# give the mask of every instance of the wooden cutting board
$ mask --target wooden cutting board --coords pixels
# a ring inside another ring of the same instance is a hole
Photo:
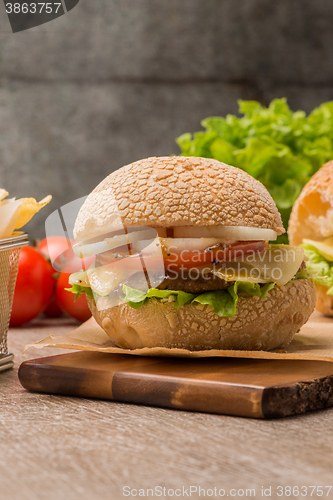
[[[19,378],[23,387],[31,391],[62,395],[108,399],[121,402],[151,405],[182,410],[197,411],[257,418],[269,418],[282,417],[333,406],[333,363],[319,361],[238,359],[234,358],[202,358],[196,359],[143,357],[127,355],[85,352],[75,352],[23,362],[19,370]]]

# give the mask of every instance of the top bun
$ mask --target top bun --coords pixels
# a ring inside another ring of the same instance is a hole
[[[282,235],[284,230],[280,215],[272,198],[264,186],[244,171],[212,159],[179,156],[177,157],[154,157],[138,161],[123,167],[112,173],[97,186],[88,197],[79,212],[74,229],[74,236],[78,243],[127,226],[171,227],[196,225],[201,226],[242,226],[271,229]]]
[[[319,241],[333,235],[333,160],[322,166],[318,171],[304,187],[293,207],[289,222],[288,232],[290,243],[293,245],[301,244],[304,238]]]

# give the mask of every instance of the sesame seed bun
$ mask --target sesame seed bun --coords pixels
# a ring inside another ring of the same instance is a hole
[[[288,231],[289,240],[292,245],[300,245],[305,238],[319,241],[333,235],[333,161],[330,161],[317,171],[307,184],[304,187],[293,207],[289,222]]]
[[[172,303],[151,299],[138,310],[131,308],[128,303],[99,312],[93,300],[88,299],[89,306],[96,320],[116,345],[128,349],[148,347],[184,348],[190,350],[225,349],[250,350],[268,350],[287,345],[292,339],[294,335],[308,319],[314,308],[316,299],[314,283],[310,280],[299,278],[282,287],[275,286],[269,293],[268,297],[264,299],[240,293],[235,317],[230,318],[217,316],[210,306],[197,304],[186,304],[177,309]]]
[[[135,162],[112,173],[95,188],[82,206],[75,223],[74,234],[76,241],[81,242],[127,226],[173,227],[178,226],[242,226],[271,229],[282,235],[284,230],[280,215],[271,196],[262,184],[240,169],[233,167],[212,159],[180,156],[181,157],[153,157]]]
[[[333,161],[330,161],[321,167],[304,187],[293,207],[289,222],[288,231],[289,240],[292,245],[297,245],[302,243],[304,239],[320,241],[333,235]],[[316,309],[327,316],[333,316],[333,296],[327,294],[328,288],[321,285],[316,285],[317,300],[316,303]]]
[[[263,185],[243,171],[212,159],[192,157],[153,157],[130,164],[112,173],[90,194],[79,212],[75,225],[74,234],[77,241],[82,242],[128,226],[148,226],[158,228],[170,228],[180,226],[240,226],[270,229],[281,235],[284,231],[280,215],[271,196]],[[193,350],[216,349],[267,350],[288,344],[294,335],[308,319],[315,306],[315,286],[309,279],[292,280],[283,287],[275,286],[264,300],[240,292],[235,316],[230,318],[218,316],[210,306],[190,302],[176,309],[172,302],[151,298],[139,309],[134,309],[126,303],[98,311],[99,300],[87,300],[95,318],[116,345],[132,349],[146,347],[175,347]]]
[[[322,285],[317,285],[316,283],[316,309],[320,312],[326,316],[330,316],[333,317],[333,296],[331,295],[327,295],[328,288]]]
[[[331,295],[327,295],[328,288],[322,285],[317,285],[316,283],[316,294],[317,298],[316,303],[316,309],[324,315],[333,317],[333,296]]]

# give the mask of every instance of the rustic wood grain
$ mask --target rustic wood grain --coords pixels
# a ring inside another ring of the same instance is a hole
[[[121,499],[123,486],[128,485],[134,488],[147,488],[161,485],[170,488],[195,485],[205,488],[256,488],[256,497],[261,498],[261,486],[294,485],[332,485],[333,439],[333,409],[320,411],[286,419],[267,421],[163,409],[102,401],[36,394],[25,391],[18,381],[17,372],[20,361],[40,356],[40,352],[32,350],[21,356],[24,345],[53,333],[65,333],[74,327],[65,321],[59,329],[52,321],[40,320],[30,327],[10,330],[9,344],[16,357],[15,369],[0,375],[0,497],[21,500]],[[49,356],[63,351],[45,349],[42,354]]]
[[[333,406],[333,363],[317,361],[221,358],[201,358],[195,359],[151,357],[83,351],[34,359],[21,364],[18,375],[23,387],[32,391],[60,395],[107,399],[122,402],[144,404],[168,408],[256,418],[277,418]]]

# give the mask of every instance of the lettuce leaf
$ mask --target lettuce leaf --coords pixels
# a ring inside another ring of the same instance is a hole
[[[251,295],[257,296],[260,298],[265,298],[268,296],[268,292],[275,286],[275,282],[266,283],[265,285],[261,286],[257,283],[244,282],[238,281],[238,290],[248,294]]]
[[[222,290],[208,291],[198,295],[190,302],[197,302],[204,305],[209,305],[213,308],[215,313],[219,316],[232,317],[236,314],[236,306],[238,301],[237,288],[236,281],[235,284],[226,290]]]
[[[223,117],[209,117],[200,122],[206,131],[184,134],[176,140],[181,150],[181,154],[187,156],[198,156],[212,158],[243,169],[263,183],[271,194],[282,216],[283,224],[287,227],[291,209],[301,190],[310,177],[326,162],[333,158],[333,101],[324,103],[312,111],[308,116],[302,111],[291,112],[286,99],[274,99],[267,108],[256,101],[238,101],[241,117],[230,115]],[[287,235],[283,235],[278,238],[279,243],[287,242]]]
[[[216,290],[195,294],[174,290],[161,290],[152,288],[145,292],[123,285],[123,291],[124,295],[120,298],[134,309],[140,309],[150,298],[165,299],[173,303],[177,309],[187,303],[191,303],[196,302],[205,305],[210,305],[218,316],[233,317],[236,313],[236,308],[238,300],[238,293],[241,292],[251,296],[256,296],[262,299],[266,298],[269,292],[277,283],[271,282],[261,285],[257,283],[237,281],[225,290]],[[316,283],[323,284],[328,287],[333,286],[333,267],[332,270],[332,276],[328,282],[326,274],[327,269],[325,265],[319,279],[317,269],[309,273],[304,269],[298,272],[293,279],[304,279],[313,278]],[[75,301],[83,294],[94,300],[94,294],[91,288],[78,285],[74,285],[66,290],[76,294]],[[318,253],[315,248],[314,253]],[[320,256],[319,260],[324,259]]]
[[[150,289],[146,293],[132,288],[123,284],[123,291],[125,295],[121,298],[135,309],[140,309],[146,303],[149,298],[167,299],[172,302],[177,309],[187,303],[197,302],[204,305],[210,305],[218,316],[233,317],[236,313],[236,308],[238,300],[238,291],[251,295],[255,295],[261,298],[266,298],[269,292],[275,285],[275,283],[268,283],[261,287],[259,284],[237,281],[231,286],[225,290],[208,291],[200,294],[192,294],[181,291]]]
[[[64,289],[75,294],[75,296],[74,301],[75,301],[83,294],[85,294],[88,298],[93,299],[94,299],[94,295],[92,289],[89,287],[84,287],[79,285],[73,284],[71,288]]]
[[[123,285],[123,291],[125,295],[122,300],[126,301],[129,305],[135,309],[139,309],[149,298],[168,299],[174,303],[175,307],[180,307],[186,303],[191,301],[195,298],[195,294],[188,293],[181,291],[165,290],[161,290],[153,288],[149,289],[148,292],[143,292],[139,290],[134,289],[126,285]]]
[[[308,258],[306,265],[307,271],[310,277],[316,284],[324,286],[328,288],[327,294],[333,295],[333,263],[324,258],[316,248],[311,245],[307,244],[302,244],[305,254]]]
[[[191,303],[196,302],[205,305],[210,305],[218,316],[233,317],[236,313],[236,308],[240,292],[263,299],[267,297],[269,292],[277,284],[274,282],[267,283],[261,286],[257,283],[237,281],[225,290],[219,290],[209,291],[198,294],[187,293],[183,291],[167,290],[162,290],[151,288],[146,293],[123,284],[123,291],[124,295],[121,299],[135,309],[140,309],[150,298],[165,299],[173,303],[177,309],[187,303]],[[88,287],[83,287],[79,285],[73,285],[71,289],[65,289],[76,294],[75,300],[84,292],[89,298],[94,299],[93,291]],[[305,279],[309,277],[306,271],[302,270],[292,279]],[[319,283],[327,286],[331,286],[326,280],[325,275]],[[332,270],[332,287],[333,285],[333,268]]]

